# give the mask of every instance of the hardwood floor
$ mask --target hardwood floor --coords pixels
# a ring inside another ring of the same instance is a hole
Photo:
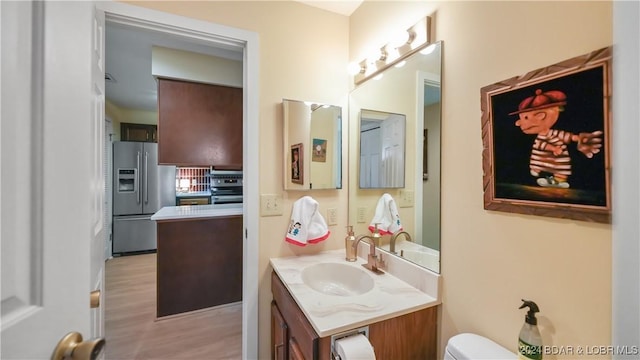
[[[241,359],[242,317],[242,305],[238,303],[156,320],[156,254],[117,257],[106,261],[105,285],[106,359],[112,360],[147,359]]]

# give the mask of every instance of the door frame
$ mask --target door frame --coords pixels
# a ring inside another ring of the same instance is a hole
[[[258,182],[251,179],[259,179],[259,120],[258,116],[259,102],[258,91],[259,87],[259,39],[257,33],[149,9],[113,1],[97,2],[96,6],[105,13],[106,21],[147,29],[199,40],[216,47],[229,47],[243,50],[243,160],[244,184],[243,225],[244,229],[243,266],[242,336],[242,359],[258,359],[258,301],[259,279],[258,275],[259,251]]]

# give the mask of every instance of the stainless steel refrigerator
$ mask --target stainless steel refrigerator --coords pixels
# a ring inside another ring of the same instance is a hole
[[[155,221],[150,220],[150,216],[163,207],[175,205],[175,166],[158,166],[157,143],[119,141],[113,143],[113,166],[114,182],[113,191],[113,247],[112,251],[114,255],[155,250],[157,242]]]

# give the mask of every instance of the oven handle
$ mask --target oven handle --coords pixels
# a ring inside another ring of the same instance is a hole
[[[235,195],[227,196],[214,196],[216,195],[212,196],[212,203],[218,203],[237,202],[242,202],[243,198],[243,196],[242,195],[238,195],[234,196]]]

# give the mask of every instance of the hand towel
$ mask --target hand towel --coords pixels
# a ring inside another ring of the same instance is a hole
[[[289,243],[300,246],[304,246],[308,243],[314,244],[322,241],[328,238],[330,234],[325,220],[318,210],[318,202],[309,196],[304,196],[296,201],[293,205],[291,220],[285,239]]]
[[[375,224],[378,223],[378,231],[381,235],[390,234],[403,230],[396,204],[392,196],[387,193],[382,195],[377,204],[374,216],[369,226],[369,230],[373,233],[375,228]]]

